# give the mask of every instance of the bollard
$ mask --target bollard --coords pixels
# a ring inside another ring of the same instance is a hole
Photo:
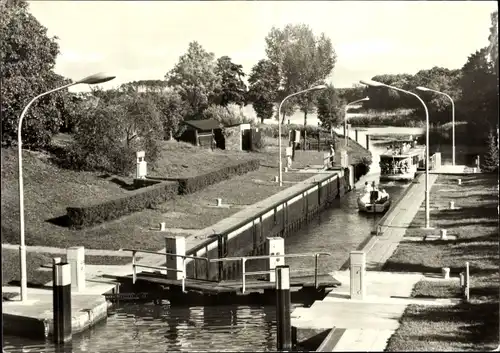
[[[285,247],[284,238],[280,237],[267,237],[267,255],[285,255]],[[266,270],[269,271],[269,276],[268,278],[269,282],[275,282],[276,278],[275,277],[275,268],[281,265],[285,265],[285,257],[270,257],[267,263]]]
[[[277,351],[291,351],[292,349],[291,311],[290,276],[290,270],[289,266],[277,266],[275,270],[276,282],[276,311],[277,333]]]
[[[449,209],[451,210],[455,209],[454,201],[450,201],[449,204]]]
[[[83,246],[77,246],[75,247],[71,247],[67,249],[67,261],[71,267],[71,287],[78,292],[85,290],[85,284],[86,280],[85,275],[85,252]]]
[[[449,279],[450,269],[451,268],[445,268],[447,267],[443,268],[442,269],[442,275],[444,279]]]
[[[184,259],[185,258],[181,257],[186,255],[186,242],[185,237],[181,236],[168,236],[170,237],[165,237],[166,253],[179,255],[183,256],[178,256],[166,255],[166,267],[170,269],[174,269],[178,271],[167,270],[167,279],[182,280],[184,276],[183,269]]]
[[[358,142],[358,129],[353,130],[355,131],[355,141]]]
[[[288,171],[288,167],[284,167],[284,172],[287,173]]]
[[[365,137],[366,139],[366,149],[369,150],[370,148],[369,149],[370,145],[369,147],[370,143],[370,135],[368,134],[367,133]]]
[[[468,303],[469,299],[469,290],[470,286],[469,267],[469,262],[466,262],[465,266],[464,283],[464,298]]]
[[[166,231],[166,224],[165,222],[161,222],[160,225],[160,231]]]
[[[462,184],[462,180],[461,179],[457,179],[458,185],[461,185]]]
[[[275,182],[279,182],[279,177],[277,176],[275,176],[274,179]]]
[[[55,344],[65,343],[71,341],[72,337],[72,327],[71,298],[71,264],[60,262],[53,265],[53,277],[55,280],[53,283],[53,339]]]
[[[221,198],[217,198],[216,201],[216,206],[218,207],[222,206],[222,200]]]
[[[447,240],[447,230],[445,229],[441,229],[440,232],[441,236],[441,240]]]
[[[464,274],[462,271],[459,275],[460,279],[460,287],[463,291],[464,285]]]
[[[473,173],[477,173],[477,168],[473,168]]]
[[[350,295],[351,299],[356,299],[363,300],[365,293],[365,284],[364,280],[365,270],[365,253],[362,251],[350,251]]]

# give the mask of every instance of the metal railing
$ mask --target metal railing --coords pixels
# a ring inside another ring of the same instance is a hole
[[[137,279],[137,268],[143,268],[160,270],[176,272],[176,273],[181,272],[182,274],[181,283],[182,287],[182,291],[185,292],[185,281],[187,277],[186,272],[186,259],[201,260],[207,263],[207,277],[208,279],[209,267],[209,259],[204,257],[199,257],[195,256],[174,254],[173,253],[159,252],[147,250],[131,249],[123,249],[123,251],[128,251],[132,252],[132,272],[133,270],[132,278],[134,285]],[[141,265],[136,262],[136,253],[143,253],[159,255],[165,256],[182,257],[182,269],[169,268],[165,266],[159,266]]]
[[[222,262],[237,261],[241,261],[242,269],[242,293],[245,293],[246,289],[246,276],[253,275],[259,275],[270,274],[275,270],[258,271],[250,272],[246,272],[246,261],[251,260],[258,260],[274,258],[289,258],[310,257],[314,257],[315,259],[314,278],[315,288],[318,288],[318,264],[320,256],[332,256],[332,253],[321,252],[316,253],[291,254],[273,255],[265,255],[251,256],[231,257],[215,259],[210,259],[209,262]]]

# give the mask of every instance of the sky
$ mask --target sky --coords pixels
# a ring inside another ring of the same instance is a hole
[[[48,31],[49,36],[57,36],[61,51],[56,64],[56,72],[74,80],[102,71],[118,76],[113,80],[100,86],[106,89],[116,87],[123,83],[137,80],[162,79],[186,51],[189,42],[196,40],[207,50],[219,57],[227,54],[236,63],[241,64],[247,75],[259,60],[265,58],[265,38],[273,26],[281,28],[288,24],[308,24],[317,36],[323,31],[332,41],[338,59],[332,74],[327,80],[336,87],[350,87],[361,80],[380,74],[414,73],[437,66],[453,69],[461,68],[470,54],[487,45],[490,25],[490,14],[497,9],[497,1],[78,1],[30,1],[30,11]],[[89,90],[87,85],[77,85],[75,91]]]

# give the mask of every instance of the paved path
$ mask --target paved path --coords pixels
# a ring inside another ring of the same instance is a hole
[[[106,256],[127,257],[131,257],[130,252],[126,252],[118,250],[89,249],[85,248],[85,255],[92,256]],[[66,255],[67,249],[55,247],[37,246],[26,246],[26,252],[36,252]],[[2,244],[2,249],[15,250],[19,250],[19,245],[15,244]]]
[[[419,209],[425,198],[425,173],[418,176],[411,188],[393,208],[383,222],[382,235],[372,237],[362,250],[366,253],[366,260],[367,270],[365,277],[367,293],[363,300],[350,300],[350,275],[349,270],[337,271],[331,274],[343,284],[336,288],[321,301],[317,301],[309,308],[296,308],[292,315],[292,325],[301,328],[330,329],[331,327],[346,329],[332,351],[385,351],[388,340],[399,326],[399,320],[409,304],[434,305],[455,305],[457,301],[442,299],[432,300],[411,298],[412,290],[416,283],[423,279],[441,280],[432,275],[427,275],[420,273],[405,273],[379,272],[387,260],[391,257]],[[429,175],[430,187],[436,180],[438,175]],[[453,277],[450,281],[457,280]]]

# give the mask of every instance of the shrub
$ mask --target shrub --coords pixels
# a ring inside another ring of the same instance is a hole
[[[206,119],[214,119],[219,121],[225,126],[229,126],[233,125],[246,123],[253,124],[254,120],[245,116],[240,110],[238,106],[233,104],[231,104],[225,107],[218,105],[211,105],[204,111],[203,116]]]
[[[250,161],[241,162],[226,166],[226,167],[203,174],[187,178],[174,179],[178,181],[178,192],[180,195],[193,193],[211,185],[230,178],[236,175],[241,175],[259,168],[260,164],[260,160],[248,160]]]
[[[178,190],[178,183],[167,181],[151,186],[133,191],[127,195],[112,199],[107,201],[94,204],[68,207],[67,211],[70,227],[79,229],[88,226],[119,218],[119,217],[148,208],[155,206],[175,197]]]

